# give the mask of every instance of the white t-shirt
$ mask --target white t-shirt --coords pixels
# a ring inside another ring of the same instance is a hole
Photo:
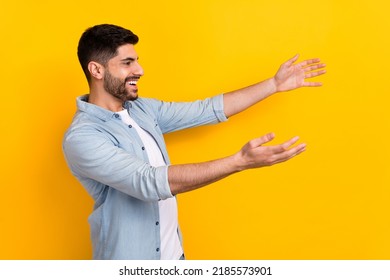
[[[183,251],[178,234],[178,215],[176,198],[174,197],[159,201],[160,228],[161,250],[161,260],[167,260],[178,259],[183,255]],[[122,121],[128,125],[131,125],[137,132],[143,143],[151,165],[157,167],[166,165],[161,152],[155,140],[148,132],[144,130],[131,118],[126,110],[123,110],[117,113],[120,114]]]

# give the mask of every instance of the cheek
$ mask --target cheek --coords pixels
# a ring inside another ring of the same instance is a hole
[[[118,79],[123,80],[128,76],[130,71],[126,67],[118,66],[111,66],[109,71],[112,76]]]
[[[130,72],[130,68],[120,68],[119,70],[118,68],[117,74],[119,78],[123,80],[130,76],[131,70]]]

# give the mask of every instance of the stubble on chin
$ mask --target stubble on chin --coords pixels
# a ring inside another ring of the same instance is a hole
[[[105,91],[109,93],[109,94],[122,101],[122,102],[131,101],[138,99],[138,89],[133,90],[133,92],[130,92],[126,87],[126,83],[122,83],[120,80],[113,77],[109,74],[108,73],[105,77],[104,84],[103,84]]]
[[[131,93],[130,93],[126,91],[127,93],[127,94],[124,98],[124,100],[122,100],[123,102],[128,101],[136,101],[134,100],[138,99],[138,90],[135,90]]]

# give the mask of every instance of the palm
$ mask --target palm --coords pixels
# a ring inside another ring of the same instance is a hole
[[[321,75],[327,72],[323,69],[326,65],[318,62],[321,60],[317,59],[312,59],[306,60],[294,65],[293,63],[297,60],[299,56],[297,55],[281,65],[279,69],[274,78],[277,91],[286,91],[295,89],[300,87],[307,86],[320,86],[323,84],[319,82],[309,82],[305,81],[305,79]],[[318,71],[312,71],[316,69]]]

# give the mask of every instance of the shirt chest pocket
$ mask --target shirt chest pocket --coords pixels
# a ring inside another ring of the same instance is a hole
[[[131,155],[143,160],[147,161],[147,155],[145,149],[145,148],[142,142],[139,138],[138,134],[133,134],[137,132],[133,131],[133,133],[130,133],[116,137],[115,142],[115,146],[125,151]]]
[[[127,140],[123,140],[119,142],[115,145],[122,149],[126,151],[127,152],[134,154],[136,153],[137,147],[139,147],[139,145],[133,141],[126,139]]]
[[[116,130],[116,133],[109,133],[107,136],[114,146],[119,148],[129,153],[134,154],[135,154],[136,150],[139,145],[134,138],[129,132],[123,131],[119,131],[122,133],[118,133]]]

